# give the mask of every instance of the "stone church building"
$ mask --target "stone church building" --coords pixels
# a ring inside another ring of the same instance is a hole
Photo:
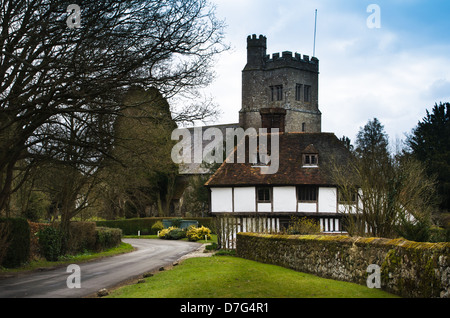
[[[318,96],[319,61],[316,57],[311,58],[306,55],[294,54],[288,51],[273,54],[271,58],[267,53],[267,38],[261,35],[258,37],[254,35],[247,38],[247,63],[242,73],[242,108],[239,114],[239,124],[245,129],[250,127],[257,128],[279,128],[281,132],[321,132],[321,113],[319,109]]]
[[[215,126],[223,130],[239,127],[244,129],[255,128],[279,129],[279,168],[276,174],[262,174],[260,169],[250,162],[240,163],[223,163],[205,184],[210,193],[209,213],[224,220],[232,220],[231,237],[238,232],[261,230],[277,231],[288,225],[292,216],[313,218],[318,221],[323,232],[332,233],[344,231],[341,212],[345,205],[357,205],[357,202],[343,202],[328,170],[333,162],[344,162],[350,158],[350,153],[340,140],[332,133],[322,133],[321,113],[319,109],[318,93],[319,89],[319,62],[318,58],[288,51],[267,55],[267,37],[252,35],[247,38],[247,62],[242,72],[242,107],[239,113],[239,124]],[[183,166],[183,175],[192,175],[200,173],[199,165]]]

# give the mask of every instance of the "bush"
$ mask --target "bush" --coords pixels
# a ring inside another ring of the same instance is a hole
[[[321,232],[320,226],[318,222],[312,219],[305,217],[302,218],[292,217],[288,228],[287,229],[287,234],[292,235],[304,235],[317,234]]]
[[[0,249],[6,250],[3,260],[2,264],[3,266],[12,268],[15,267],[19,267],[23,263],[29,261],[30,251],[30,228],[28,223],[26,219],[22,218],[1,218],[0,223],[2,226],[3,231],[8,231],[3,233],[6,238],[2,238],[6,243],[4,247],[0,247]]]
[[[407,220],[402,220],[397,228],[397,234],[401,237],[405,238],[407,240],[418,242],[427,242],[431,240],[431,224],[429,220],[422,220],[420,219],[415,222],[405,221]]]
[[[182,239],[186,237],[186,231],[176,227],[169,227],[169,228],[161,230],[159,234],[159,238],[169,240],[177,240]]]
[[[117,220],[96,221],[96,225],[101,227],[118,228],[122,229],[123,235],[137,235],[138,231],[142,231],[145,229],[151,229],[154,224],[158,222],[162,222],[164,220],[173,220],[173,218],[152,217],[148,218],[124,219]],[[202,225],[211,228],[213,222],[213,218],[209,217],[203,218],[189,218],[189,220],[198,221],[199,225]],[[179,218],[175,218],[175,224]],[[172,223],[168,226],[175,226]],[[156,231],[154,234],[158,233]]]
[[[95,249],[96,251],[100,251],[112,248],[117,246],[120,245],[122,236],[122,230],[113,228],[101,227],[96,227],[95,232],[96,230],[96,238]]]
[[[42,229],[46,227],[50,226],[50,224],[44,223],[37,223],[29,221],[28,221],[30,228],[30,259],[39,259],[41,256],[39,243],[38,238],[38,232]]]
[[[182,229],[178,228],[174,228],[167,234],[165,238],[169,240],[178,240],[182,239],[186,237],[186,231]]]
[[[63,236],[62,232],[59,228],[52,226],[47,227],[43,228],[37,233],[41,254],[49,261],[57,261],[62,254],[63,240]]]
[[[117,228],[122,230],[122,235],[137,235],[138,231],[142,231],[145,229],[151,228],[153,224],[157,221],[153,218],[143,218],[139,219],[124,219],[116,220],[100,221],[96,221],[96,225],[99,227]]]
[[[430,230],[430,242],[450,242],[450,229],[446,229],[437,227],[432,227]]]
[[[219,248],[217,243],[214,242],[210,244],[205,246],[205,250],[210,251],[214,251],[219,249],[217,248]]]
[[[158,221],[154,223],[151,228],[151,232],[152,234],[156,234],[160,231],[164,229],[163,223],[160,221]]]
[[[203,226],[199,227],[200,228],[194,227],[193,226],[189,228],[186,234],[186,238],[187,237],[189,241],[196,241],[205,239],[205,235],[207,239],[211,239],[211,230]]]
[[[96,226],[95,222],[70,222],[69,233],[67,244],[67,253],[74,255],[78,253],[83,252],[86,250],[90,250],[95,249],[96,239]]]
[[[9,245],[9,239],[10,231],[9,224],[6,222],[0,222],[0,265],[2,265],[3,261],[7,254]]]
[[[181,228],[181,226],[183,219],[181,218],[173,218],[175,219],[171,219],[171,223],[173,227],[177,228]]]

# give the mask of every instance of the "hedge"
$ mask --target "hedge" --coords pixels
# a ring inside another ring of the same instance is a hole
[[[122,230],[113,228],[101,227],[96,227],[95,231],[96,233],[96,239],[95,248],[93,248],[97,251],[100,251],[115,247],[119,245],[120,245],[122,236]]]
[[[6,253],[1,265],[5,267],[10,268],[18,267],[29,260],[30,252],[30,227],[27,220],[23,218],[0,218],[0,222],[7,227],[8,231],[7,248]]]
[[[96,226],[95,222],[70,222],[69,237],[67,243],[67,248],[66,252],[73,255],[79,253],[83,252],[87,250],[92,250],[96,248]]]
[[[57,261],[62,254],[63,246],[63,237],[62,233],[58,227],[50,226],[42,228],[37,234],[40,250],[41,255],[44,256],[47,261]]]
[[[96,225],[100,227],[118,228],[122,230],[123,235],[137,235],[139,230],[141,235],[149,235],[147,234],[155,235],[157,234],[156,230],[152,229],[152,227],[156,222],[168,219],[177,219],[179,218],[157,217],[152,217],[148,218],[122,219],[118,220],[96,221]],[[212,229],[213,217],[199,218],[193,218],[189,217],[188,220],[198,221],[198,227],[204,226]]]
[[[30,258],[31,260],[40,258],[41,255],[40,250],[37,233],[42,229],[51,225],[47,223],[37,223],[29,221],[28,221],[30,228]]]
[[[0,218],[0,261],[0,265],[9,268],[19,267],[24,263],[30,260],[39,258],[42,256],[51,261],[56,261],[62,254],[75,255],[88,250],[97,252],[120,245],[122,236],[122,230],[116,229],[97,227],[95,222],[70,222],[70,233],[67,241],[63,237],[62,232],[58,230],[59,223],[51,224],[29,222],[23,218]]]

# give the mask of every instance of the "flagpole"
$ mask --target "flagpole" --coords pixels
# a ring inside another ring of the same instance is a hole
[[[313,53],[313,57],[315,57],[316,40],[317,26],[317,8],[315,11],[315,20],[314,35],[314,42]]]

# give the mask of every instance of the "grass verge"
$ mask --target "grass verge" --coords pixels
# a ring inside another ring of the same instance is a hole
[[[97,253],[88,251],[84,253],[76,255],[64,256],[60,257],[59,261],[48,261],[43,258],[36,260],[31,261],[18,268],[4,268],[0,267],[0,275],[5,274],[11,274],[32,271],[44,268],[49,268],[61,266],[70,264],[75,263],[81,263],[93,260],[111,256],[118,255],[130,252],[135,249],[129,244],[123,242],[117,247],[113,248]]]
[[[171,270],[162,272],[148,278],[142,283],[126,286],[113,291],[108,297],[113,298],[395,298],[396,296],[380,290],[372,289],[356,284],[326,279],[277,266],[260,263],[230,256],[214,256],[212,257],[187,259]]]

